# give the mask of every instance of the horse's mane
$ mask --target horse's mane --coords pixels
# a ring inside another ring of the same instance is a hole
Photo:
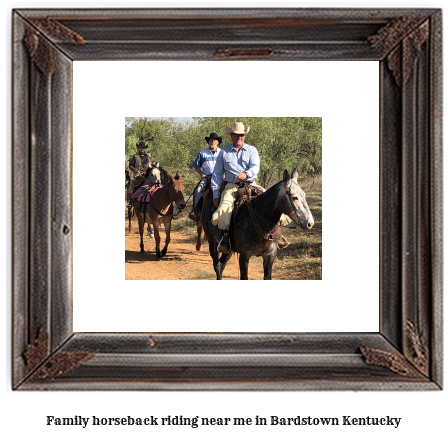
[[[170,176],[173,177],[169,174],[170,173],[163,168],[161,167],[157,168],[159,169],[161,177],[161,181],[162,185],[166,185],[169,181],[170,180]]]
[[[255,198],[253,199],[257,199],[264,196],[264,195],[268,194],[268,196],[275,190],[281,190],[281,183],[283,183],[283,181],[282,180],[274,184],[267,189],[262,193],[260,194]]]
[[[159,166],[159,167],[156,168],[159,170],[160,174],[160,178],[162,185],[166,185],[169,181],[171,176],[168,171],[167,171],[163,168]],[[146,171],[145,177],[148,178],[149,175],[153,169],[152,167],[149,167]]]

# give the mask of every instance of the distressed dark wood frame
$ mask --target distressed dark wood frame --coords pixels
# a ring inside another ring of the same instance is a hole
[[[118,9],[100,10],[26,9],[13,11],[13,172],[30,175],[14,181],[13,221],[13,317],[12,388],[26,390],[80,389],[173,390],[427,390],[442,388],[442,62],[441,9],[240,9],[237,18],[227,9]],[[378,333],[214,333],[73,333],[72,326],[72,60],[132,60],[179,59],[228,61],[235,59],[298,60],[379,60],[380,95],[380,329]]]

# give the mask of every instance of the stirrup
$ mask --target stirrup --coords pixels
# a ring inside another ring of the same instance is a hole
[[[231,253],[231,249],[230,236],[229,237],[227,233],[228,241],[227,243],[223,242],[225,236],[223,235],[218,244],[217,250],[222,253],[229,254]]]
[[[286,238],[282,235],[279,240],[277,245],[279,249],[283,249],[289,246],[290,243],[286,240]]]
[[[195,222],[197,223],[199,220],[199,214],[194,210],[189,213],[189,218]]]

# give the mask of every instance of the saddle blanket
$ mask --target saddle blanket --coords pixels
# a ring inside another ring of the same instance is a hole
[[[154,186],[145,185],[136,190],[136,192],[131,196],[133,200],[135,200],[141,202],[149,202],[152,197],[153,197],[157,190],[161,188],[162,187],[158,184],[152,185]]]

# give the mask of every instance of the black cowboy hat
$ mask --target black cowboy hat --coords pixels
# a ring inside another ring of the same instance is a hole
[[[137,148],[142,148],[146,149],[148,147],[145,143],[145,142],[142,141],[136,144]]]
[[[222,143],[222,137],[220,137],[216,134],[218,133],[212,132],[210,135],[210,137],[205,137],[206,142],[208,143],[210,139],[215,139],[219,141],[218,145]]]

